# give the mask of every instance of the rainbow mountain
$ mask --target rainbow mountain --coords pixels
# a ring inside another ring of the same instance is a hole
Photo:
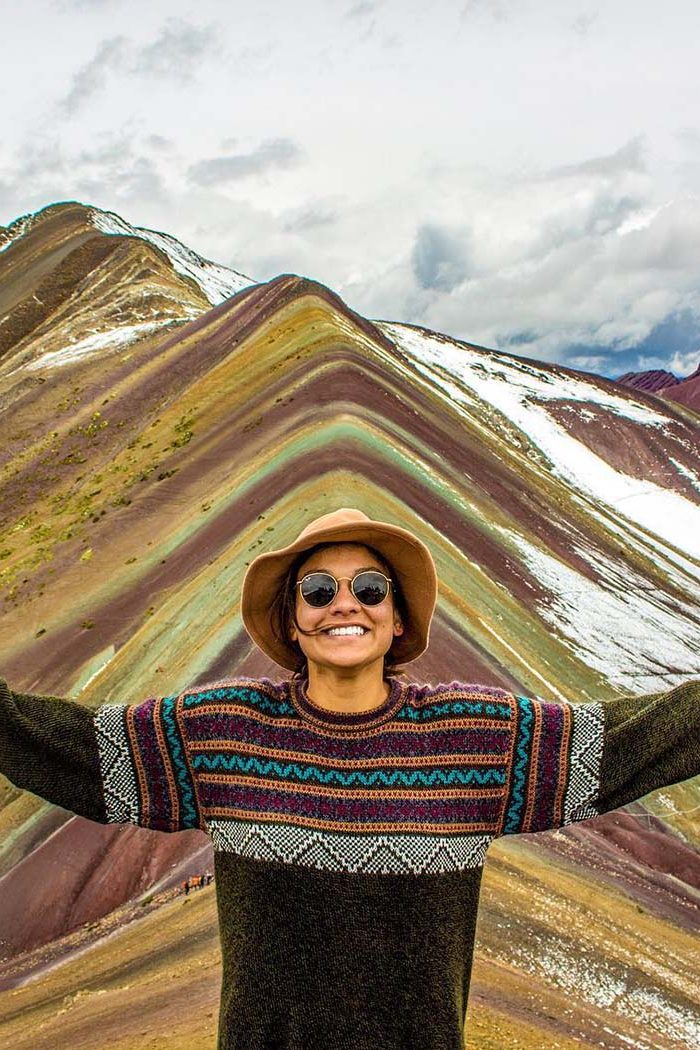
[[[700,672],[700,417],[690,408],[595,376],[454,340],[415,326],[362,318],[322,283],[287,273],[264,284],[206,260],[168,235],[131,226],[119,216],[75,203],[54,205],[0,229],[0,653],[0,673],[18,688],[99,703],[133,701],[235,673],[281,674],[250,642],[241,625],[239,598],[244,569],[259,550],[288,543],[309,519],[344,504],[410,528],[428,543],[436,559],[441,588],[429,652],[406,669],[411,679],[476,681],[546,698],[580,701],[664,689]],[[700,1045],[698,910],[700,903],[700,782],[690,781],[584,825],[495,843],[487,862],[469,1018],[469,1047],[680,1048]],[[208,841],[199,831],[168,836],[124,826],[97,826],[16,790],[3,779],[0,790],[0,1029],[14,1048],[115,1047],[213,1047],[220,976],[214,887],[184,898],[178,888],[187,875],[212,867]]]

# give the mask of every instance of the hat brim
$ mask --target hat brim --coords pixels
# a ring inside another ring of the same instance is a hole
[[[241,608],[244,625],[254,642],[277,663],[290,670],[296,670],[299,663],[299,652],[293,645],[278,638],[272,628],[272,611],[275,600],[284,584],[291,565],[301,553],[323,543],[352,542],[372,547],[389,562],[406,604],[408,615],[403,634],[397,637],[392,644],[392,656],[395,663],[406,663],[419,657],[427,649],[430,625],[437,598],[437,576],[432,556],[424,543],[407,530],[392,524],[367,519],[319,528],[309,535],[303,535],[287,547],[259,555],[250,565],[243,580]]]

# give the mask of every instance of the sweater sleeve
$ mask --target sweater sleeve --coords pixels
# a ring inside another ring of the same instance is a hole
[[[68,699],[15,692],[0,678],[0,772],[16,785],[68,810],[101,823],[130,823],[165,832],[204,827],[188,758],[178,696],[151,698],[136,704],[106,704],[94,710]]]
[[[504,833],[534,832],[559,827],[596,816],[636,800],[650,792],[700,774],[700,680],[691,680],[668,691],[587,704],[553,703],[521,697],[515,697],[514,722],[502,827]]]
[[[0,770],[16,787],[27,790],[59,806],[96,821],[107,822],[101,782],[99,757],[94,727],[94,712],[83,705],[51,696],[39,696],[12,691],[4,680],[0,678]]]

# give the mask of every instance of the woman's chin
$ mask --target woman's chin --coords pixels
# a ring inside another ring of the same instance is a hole
[[[307,654],[307,663],[326,670],[355,670],[359,671],[378,662],[383,668],[383,654],[373,655],[354,652],[349,648],[345,651],[336,648],[332,653],[328,652],[321,654]]]

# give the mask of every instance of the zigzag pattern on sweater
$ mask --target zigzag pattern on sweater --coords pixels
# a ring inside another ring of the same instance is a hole
[[[209,831],[215,850],[233,853],[256,860],[284,862],[329,871],[374,874],[439,874],[482,867],[492,835],[464,835],[447,838],[433,835],[404,835],[400,836],[336,834],[276,823],[265,824],[215,820],[209,822]]]
[[[246,774],[254,773],[267,778],[271,773],[283,779],[302,782],[315,781],[326,784],[334,782],[346,787],[358,784],[366,787],[376,785],[389,787],[398,786],[412,787],[419,786],[451,786],[456,784],[501,785],[505,784],[505,775],[502,769],[437,769],[427,773],[420,770],[409,772],[399,770],[392,772],[377,770],[373,772],[354,771],[349,773],[336,769],[325,770],[312,766],[303,766],[296,763],[283,764],[273,761],[261,761],[255,757],[248,758],[238,755],[214,754],[198,754],[191,760],[194,770],[214,771],[221,770]]]

